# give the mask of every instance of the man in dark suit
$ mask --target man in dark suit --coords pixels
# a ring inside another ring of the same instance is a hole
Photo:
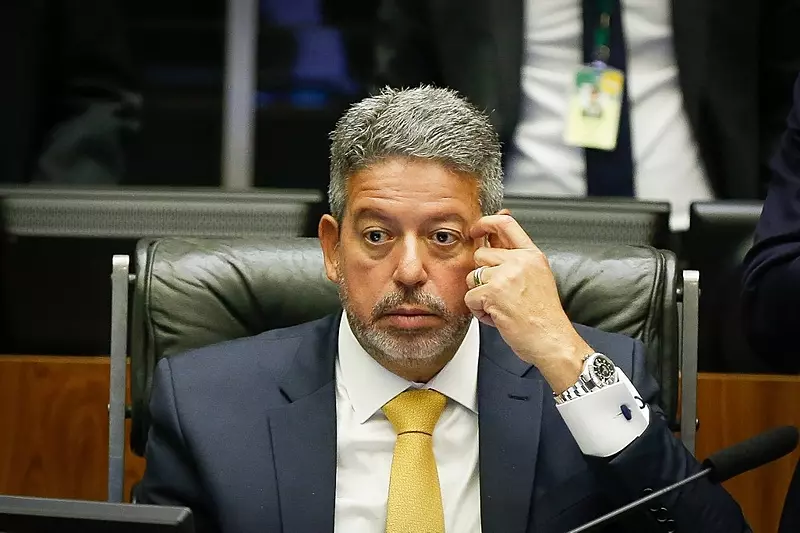
[[[800,324],[800,239],[800,76],[795,83],[794,106],[788,117],[788,123],[779,148],[772,161],[773,175],[769,190],[756,230],[755,243],[744,259],[744,290],[742,298],[746,329],[751,339],[751,344],[761,357],[788,372],[800,372],[800,358],[797,347],[796,332]]]
[[[218,345],[162,360],[155,371],[146,472],[137,492],[141,503],[189,505],[204,531],[247,532],[564,532],[638,497],[697,472],[701,466],[669,431],[662,412],[651,403],[657,395],[655,382],[646,374],[642,343],[571,323],[564,312],[548,261],[509,213],[502,209],[501,147],[488,118],[450,90],[423,87],[402,91],[388,90],[354,105],[337,124],[331,147],[330,215],[323,216],[318,228],[328,278],[337,284],[344,312],[313,322]],[[652,511],[635,512],[612,531],[665,531],[736,533],[749,531],[739,508],[722,487],[700,480],[662,498]]]
[[[755,241],[744,261],[742,303],[745,334],[750,338],[750,344],[758,356],[777,368],[790,373],[800,373],[800,358],[796,333],[800,325],[800,76],[797,76],[794,89],[794,102],[780,146],[772,161],[773,175],[769,190],[756,231]],[[800,530],[800,465],[798,465],[787,493],[779,533],[787,533]]]
[[[0,2],[0,64],[4,74],[0,94],[0,183],[101,184],[120,184],[124,174],[126,141],[138,128],[140,100],[129,60],[119,0],[10,0]]]
[[[768,177],[767,160],[779,137],[790,100],[792,80],[800,67],[800,47],[794,37],[796,21],[800,19],[800,2],[793,0],[755,3],[742,0],[715,2],[699,0],[431,0],[382,0],[377,31],[377,86],[403,87],[427,83],[455,88],[480,108],[488,110],[504,144],[507,194],[543,196],[628,196],[671,202],[673,230],[688,228],[688,206],[693,200],[762,198]],[[563,138],[568,116],[568,101],[577,67],[598,60],[626,74],[616,148],[610,151],[567,145]]]

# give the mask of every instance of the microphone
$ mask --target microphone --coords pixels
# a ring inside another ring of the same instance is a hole
[[[702,477],[707,477],[712,483],[719,484],[747,471],[757,468],[791,453],[797,447],[800,434],[795,426],[781,426],[764,432],[713,454],[702,462],[703,470],[689,477],[634,501],[568,532],[573,533],[583,532],[605,523],[641,505]]]

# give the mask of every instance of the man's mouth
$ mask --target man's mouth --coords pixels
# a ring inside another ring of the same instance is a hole
[[[384,313],[385,315],[408,316],[436,316],[436,314],[427,309],[422,308],[410,307],[399,307]]]
[[[411,330],[428,329],[440,325],[440,316],[429,309],[410,306],[402,306],[385,312],[381,317],[385,321],[393,326],[402,330]]]

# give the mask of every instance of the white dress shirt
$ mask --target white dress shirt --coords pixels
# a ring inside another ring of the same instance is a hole
[[[683,105],[673,44],[670,1],[665,0],[620,0],[623,8],[623,28],[627,46],[627,77],[630,107],[632,152],[635,166],[634,187],[637,198],[670,202],[672,206],[671,226],[673,230],[687,229],[689,222],[689,206],[692,201],[713,199],[713,192],[705,174]],[[565,145],[563,140],[568,104],[569,88],[576,70],[583,62],[581,0],[525,0],[524,57],[521,74],[522,97],[519,123],[510,149],[506,170],[505,190],[508,194],[542,196],[582,196],[586,195],[585,166],[582,148]]]
[[[353,335],[346,316],[343,312],[339,330],[336,370],[337,454],[335,524],[335,533],[381,533],[385,530],[386,512],[392,456],[396,437],[393,427],[381,410],[382,406],[398,394],[412,387],[432,388],[448,397],[448,402],[434,432],[433,445],[440,483],[446,531],[462,533],[477,533],[481,532],[477,384],[480,340],[478,322],[474,318],[456,356],[426,385],[410,382],[388,371],[367,354]],[[635,405],[636,391],[620,371],[622,382],[557,407],[584,453],[605,456],[617,453],[643,432],[649,422],[649,411],[636,409],[632,424],[620,416],[620,397],[631,406]]]

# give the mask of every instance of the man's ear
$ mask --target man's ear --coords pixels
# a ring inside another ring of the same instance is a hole
[[[318,226],[318,235],[323,253],[326,273],[328,279],[335,283],[339,283],[337,268],[336,268],[339,261],[340,228],[338,223],[330,214],[324,214],[321,219]]]

